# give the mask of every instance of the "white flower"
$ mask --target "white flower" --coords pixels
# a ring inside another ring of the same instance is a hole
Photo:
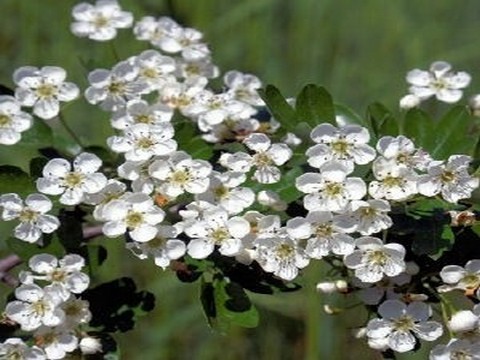
[[[459,199],[470,198],[471,192],[479,186],[479,181],[478,177],[471,176],[468,172],[468,166],[472,158],[465,155],[453,155],[448,158],[447,164],[441,164],[433,163],[427,170],[428,174],[420,175],[418,181],[418,191],[423,195],[432,197],[440,193],[445,200],[452,203],[457,203]]]
[[[49,161],[43,169],[43,176],[36,180],[37,188],[40,192],[51,195],[61,195],[60,202],[65,205],[75,205],[80,203],[84,200],[85,194],[91,194],[96,193],[103,189],[107,183],[107,178],[102,173],[96,172],[101,166],[103,161],[94,154],[84,152],[78,155],[73,162],[73,172],[70,162],[61,158],[56,158]]]
[[[350,232],[356,231],[363,235],[369,235],[374,234],[391,227],[393,223],[391,218],[387,214],[391,209],[390,204],[385,200],[377,199],[365,200],[367,201],[357,200],[352,200],[349,205],[348,212],[339,216],[345,227],[349,225],[354,229]]]
[[[434,347],[431,351],[429,356],[429,360],[459,360],[463,359],[470,360],[480,360],[480,341],[473,342],[465,339],[460,339],[452,338],[446,345],[440,344]]]
[[[45,326],[38,329],[34,335],[37,340],[42,343],[42,347],[46,354],[48,359],[57,360],[64,359],[67,353],[73,352],[78,346],[78,339],[71,330],[62,327],[50,328]]]
[[[165,214],[163,210],[154,205],[152,198],[145,194],[141,193],[127,193],[119,199],[114,200],[106,204],[102,214],[106,222],[103,227],[103,233],[109,237],[115,237],[123,234],[128,231],[129,236],[135,241],[144,242],[151,240],[157,235],[159,229],[155,226],[164,220]]]
[[[13,97],[6,95],[0,95],[0,144],[7,145],[11,145],[17,143],[21,138],[21,133],[29,129],[32,125],[32,119],[31,115],[25,112],[21,111],[20,102]]]
[[[255,154],[251,156],[252,161],[252,165],[256,167],[253,178],[260,183],[268,184],[277,182],[280,180],[281,174],[277,166],[280,166],[287,162],[292,156],[292,151],[286,144],[272,144],[268,136],[261,133],[252,133],[243,142],[249,149],[255,152]]]
[[[477,303],[473,309],[473,311],[467,310],[462,310],[458,311],[453,314],[448,322],[448,327],[452,332],[457,333],[458,337],[466,333],[474,332],[476,331],[480,333],[480,307]]]
[[[258,90],[262,87],[262,82],[256,76],[249,74],[245,74],[238,71],[229,71],[225,73],[223,78],[224,82],[228,89],[228,92],[233,94],[236,99],[247,103],[253,106],[261,106],[265,104],[258,94]]]
[[[136,256],[141,259],[145,259],[152,256],[156,265],[165,269],[167,268],[172,260],[178,259],[184,255],[186,251],[186,247],[185,242],[176,238],[180,232],[176,227],[168,225],[159,225],[157,235],[153,239],[143,243],[135,242],[126,243],[126,247]]]
[[[18,338],[8,338],[2,343],[0,343],[0,358],[7,360],[45,360],[46,356],[42,349],[36,346],[30,347],[24,343],[22,339]]]
[[[198,77],[196,78],[190,78],[181,83],[177,82],[170,82],[165,84],[159,92],[159,101],[173,109],[178,109],[184,116],[191,117],[195,117],[204,110],[204,107],[198,99],[205,96],[209,97],[212,93],[204,88],[208,82],[207,78]]]
[[[132,26],[133,20],[133,15],[128,12],[122,11],[116,0],[97,0],[95,4],[83,3],[77,4],[72,10],[72,15],[75,21],[71,25],[71,30],[73,34],[79,37],[87,37],[92,40],[101,41],[105,41],[110,40],[116,37],[118,28],[128,28]]]
[[[42,325],[49,326],[58,326],[64,321],[65,315],[63,311],[59,306],[62,300],[55,291],[40,288],[37,284],[21,284],[15,291],[15,295],[18,300],[10,302],[6,305],[5,314],[12,320],[18,323],[23,331],[31,331],[37,329]]]
[[[347,175],[352,171],[340,162],[335,161],[331,161],[322,165],[320,169],[320,173],[306,173],[298,177],[295,184],[298,190],[307,194],[303,200],[305,208],[310,211],[328,211],[341,212],[345,210],[351,200],[360,200],[366,193],[366,186],[364,182],[361,178],[354,177],[348,178]]]
[[[193,81],[197,78],[203,78],[212,79],[218,77],[220,72],[218,67],[212,63],[212,61],[209,57],[205,57],[197,60],[189,61],[182,58],[176,58],[176,66],[177,66],[175,74],[178,78],[183,78],[187,80]]]
[[[400,108],[404,110],[408,110],[412,108],[416,107],[421,103],[421,99],[417,96],[412,94],[408,94],[406,95],[400,99],[399,104]]]
[[[85,266],[85,262],[83,258],[76,254],[69,254],[65,256],[59,261],[55,256],[48,254],[38,254],[31,257],[29,261],[29,266],[33,272],[27,271],[22,271],[19,277],[21,282],[25,284],[31,284],[36,280],[42,280],[51,283],[44,288],[56,294],[64,300],[68,299],[72,293],[79,294],[88,288],[90,281],[89,276],[80,271]]]
[[[305,219],[298,217],[291,219],[287,222],[287,232],[292,237],[300,239],[298,232],[303,228],[308,227],[308,232],[304,230],[301,232],[306,232],[306,236],[301,236],[307,239],[305,247],[305,253],[312,258],[319,259],[332,253],[339,255],[346,255],[352,253],[355,247],[353,238],[345,233],[347,229],[343,228],[341,223],[338,222],[338,215],[334,216],[332,213],[323,211],[312,211],[307,214]]]
[[[379,157],[374,162],[372,167],[374,175],[377,180],[372,181],[369,183],[368,192],[373,198],[378,199],[383,198],[389,200],[402,201],[417,193],[417,175],[411,168],[403,166],[398,166],[394,160],[389,160],[383,157]]]
[[[468,86],[471,80],[471,78],[469,74],[465,72],[452,72],[450,63],[442,61],[438,61],[431,64],[429,72],[427,71],[416,69],[409,71],[406,77],[407,82],[411,85],[409,89],[410,93],[423,100],[427,99],[434,95],[440,101],[448,103],[454,103],[461,99],[463,94],[462,89]]]
[[[196,196],[196,199],[206,201],[221,206],[230,214],[238,214],[255,202],[255,194],[251,188],[237,186],[245,181],[245,176],[243,173],[227,172],[226,173],[212,172],[210,178],[210,182],[208,190]]]
[[[385,158],[393,161],[398,166],[412,167],[422,171],[434,160],[426,152],[421,149],[416,149],[413,141],[402,135],[396,136],[398,137],[384,136],[378,140],[376,148],[379,153]]]
[[[52,66],[47,66],[40,68],[30,66],[26,66],[17,69],[13,75],[13,80],[18,87],[15,90],[15,96],[22,106],[33,107],[33,113],[43,119],[51,119],[60,113],[59,101],[65,102],[70,101],[78,97],[79,93],[78,87],[73,83],[69,82],[65,82],[66,75],[66,71],[60,67]]]
[[[367,129],[357,125],[346,125],[338,128],[328,123],[324,123],[315,127],[312,131],[310,135],[313,141],[318,144],[309,148],[306,153],[308,163],[313,167],[318,168],[328,161],[335,160],[340,162],[348,168],[353,170],[353,164],[358,164],[362,165],[370,162],[375,158],[376,154],[374,149],[368,145],[370,139],[370,135]]]
[[[145,91],[149,92],[161,89],[165,84],[176,81],[173,73],[177,67],[175,59],[171,57],[160,54],[158,51],[152,50],[146,50],[134,58],[134,62],[138,70],[138,81],[147,85],[148,90]]]
[[[84,203],[92,205],[96,205],[93,214],[94,218],[99,221],[103,221],[102,211],[105,205],[112,200],[120,198],[126,191],[126,186],[124,183],[114,179],[109,179],[105,187],[99,192],[91,194],[85,194]]]
[[[405,270],[406,265],[404,261],[405,249],[402,245],[395,243],[391,243],[384,245],[380,239],[369,236],[365,236],[357,239],[355,244],[358,249],[344,257],[344,263],[347,267],[355,270],[355,276],[364,282],[373,283],[381,280],[384,275],[391,277],[398,275]]]
[[[50,200],[45,196],[41,194],[31,194],[26,197],[24,206],[22,200],[17,194],[9,193],[0,196],[0,205],[3,209],[1,219],[7,221],[17,219],[21,222],[15,227],[14,236],[19,239],[30,243],[37,242],[41,237],[43,233],[52,233],[59,227],[60,223],[57,217],[45,213],[51,210],[52,204]]]
[[[255,259],[262,267],[265,271],[270,272],[283,279],[289,281],[297,277],[299,269],[306,267],[309,263],[309,259],[299,241],[289,236],[282,234],[278,234],[270,237],[261,238],[256,242],[257,250],[255,254]]]
[[[179,151],[172,154],[168,160],[156,160],[148,167],[148,172],[152,177],[161,181],[156,190],[164,194],[168,197],[176,197],[185,192],[196,194],[202,193],[206,191],[209,185],[209,176],[212,170],[211,164],[204,160],[193,160],[186,152]]]
[[[158,156],[167,155],[173,152],[177,149],[177,142],[173,139],[174,133],[174,127],[168,122],[163,122],[153,127],[143,123],[133,125],[126,129],[124,136],[112,136],[107,139],[107,144],[114,152],[121,153],[125,153],[125,158],[130,161],[138,161],[147,160],[154,156]]]
[[[136,66],[127,61],[122,61],[114,66],[111,71],[104,69],[97,69],[89,73],[88,80],[91,86],[87,88],[84,95],[88,102],[92,104],[96,104],[100,103],[100,107],[104,110],[109,111],[116,111],[125,106],[127,101],[135,98],[139,98],[141,94],[148,89],[148,84],[136,81],[139,71]]]
[[[440,323],[433,321],[426,321],[431,317],[432,311],[429,305],[422,302],[413,302],[407,305],[400,301],[396,300],[387,300],[379,306],[378,311],[382,319],[371,319],[367,325],[367,335],[369,342],[384,339],[392,350],[399,352],[406,352],[412,350],[416,343],[415,336],[423,340],[429,341],[433,341],[440,337],[443,333],[443,329]]]
[[[250,232],[250,225],[248,221],[241,217],[236,216],[229,218],[228,214],[223,208],[214,208],[204,212],[201,219],[185,225],[184,231],[186,235],[192,238],[187,246],[187,252],[192,258],[199,259],[204,259],[213,252],[216,246],[218,246],[218,250],[222,255],[229,256],[235,256],[243,249],[242,238]]]
[[[467,295],[472,295],[476,292],[477,298],[480,298],[480,259],[472,259],[466,263],[465,268],[457,265],[447,265],[441,270],[440,275],[442,281],[446,284],[438,288],[438,291],[442,292],[449,291],[456,289],[464,290]]]
[[[161,104],[149,105],[146,101],[138,99],[127,101],[125,108],[121,108],[120,110],[113,114],[111,121],[112,127],[117,129],[124,130],[129,127],[141,123],[153,126],[157,126],[170,121],[173,115],[173,110]]]
[[[257,202],[262,205],[265,206],[271,207],[273,210],[278,211],[285,211],[287,208],[287,203],[281,199],[279,194],[273,191],[269,190],[263,190],[257,193]]]

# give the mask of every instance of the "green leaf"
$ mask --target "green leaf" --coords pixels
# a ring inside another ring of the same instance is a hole
[[[17,145],[23,147],[30,147],[37,148],[48,147],[52,145],[53,141],[53,136],[52,129],[43,120],[35,119],[31,128],[22,134],[22,139]]]
[[[417,108],[413,108],[408,110],[405,114],[404,121],[404,131],[405,135],[411,139],[416,145],[425,149],[431,151],[429,142],[432,135],[436,135],[434,129],[434,122],[426,112]]]
[[[237,283],[229,281],[220,275],[216,275],[212,281],[207,281],[203,278],[201,290],[201,300],[205,314],[210,326],[221,332],[227,332],[232,325],[250,328],[258,326],[258,313],[242,287]]]
[[[335,118],[335,111],[332,98],[325,88],[317,86],[313,84],[310,84],[305,86],[297,97],[295,105],[298,121],[303,121],[310,125],[312,128],[322,123],[330,123],[336,125]]]
[[[281,125],[286,131],[293,131],[298,123],[297,114],[293,108],[288,104],[286,100],[277,88],[271,85],[267,85],[266,90],[260,90],[259,94],[262,98],[273,116]]]
[[[373,133],[374,136],[378,138],[389,135],[392,136],[397,136],[399,132],[398,122],[397,121],[389,110],[381,103],[376,102],[369,105],[367,109],[367,122],[368,126]]]
[[[335,112],[336,116],[338,116],[342,118],[349,124],[356,124],[362,126],[369,126],[368,122],[348,107],[342,104],[338,104],[333,105],[335,106]]]
[[[461,154],[474,155],[475,149],[480,133],[480,128],[475,125],[475,119],[464,106],[456,106],[446,113],[435,126],[435,129],[428,134],[428,143],[430,148],[427,149],[435,159],[445,159],[449,156],[455,154]]]
[[[82,218],[87,214],[79,209],[79,207],[75,207],[75,209],[71,211],[63,209],[61,209],[58,215],[58,218],[60,222],[60,226],[56,232],[56,234],[67,253],[77,253],[83,241]]]
[[[34,183],[27,173],[17,167],[8,165],[0,166],[0,194],[11,193],[15,193],[23,197],[31,193],[37,191]]]
[[[6,241],[8,247],[11,251],[22,259],[26,261],[34,255],[39,253],[39,245],[35,244],[28,243],[21,240],[13,237],[9,237]]]
[[[208,160],[212,157],[213,153],[213,146],[202,139],[198,133],[195,124],[190,121],[179,121],[175,123],[175,138],[179,146],[179,150],[185,151],[195,159],[199,159]]]

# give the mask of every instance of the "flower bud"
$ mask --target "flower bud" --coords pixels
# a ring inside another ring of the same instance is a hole
[[[408,94],[401,99],[399,104],[401,109],[406,110],[416,107],[420,104],[421,100],[420,98],[415,95],[412,94]]]

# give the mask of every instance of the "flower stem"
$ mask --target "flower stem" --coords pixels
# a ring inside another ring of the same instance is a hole
[[[58,116],[59,120],[62,125],[72,138],[82,149],[85,147],[83,143],[80,139],[75,133],[72,129],[67,123],[64,118],[62,113],[60,112]]]

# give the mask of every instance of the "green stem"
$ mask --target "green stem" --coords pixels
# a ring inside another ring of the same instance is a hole
[[[120,60],[120,56],[119,58],[118,52],[113,41],[109,41],[110,48],[115,62],[119,62]]]
[[[59,120],[62,125],[72,138],[82,149],[85,147],[83,143],[80,139],[75,133],[72,129],[67,123],[62,113],[60,112],[58,116]]]

